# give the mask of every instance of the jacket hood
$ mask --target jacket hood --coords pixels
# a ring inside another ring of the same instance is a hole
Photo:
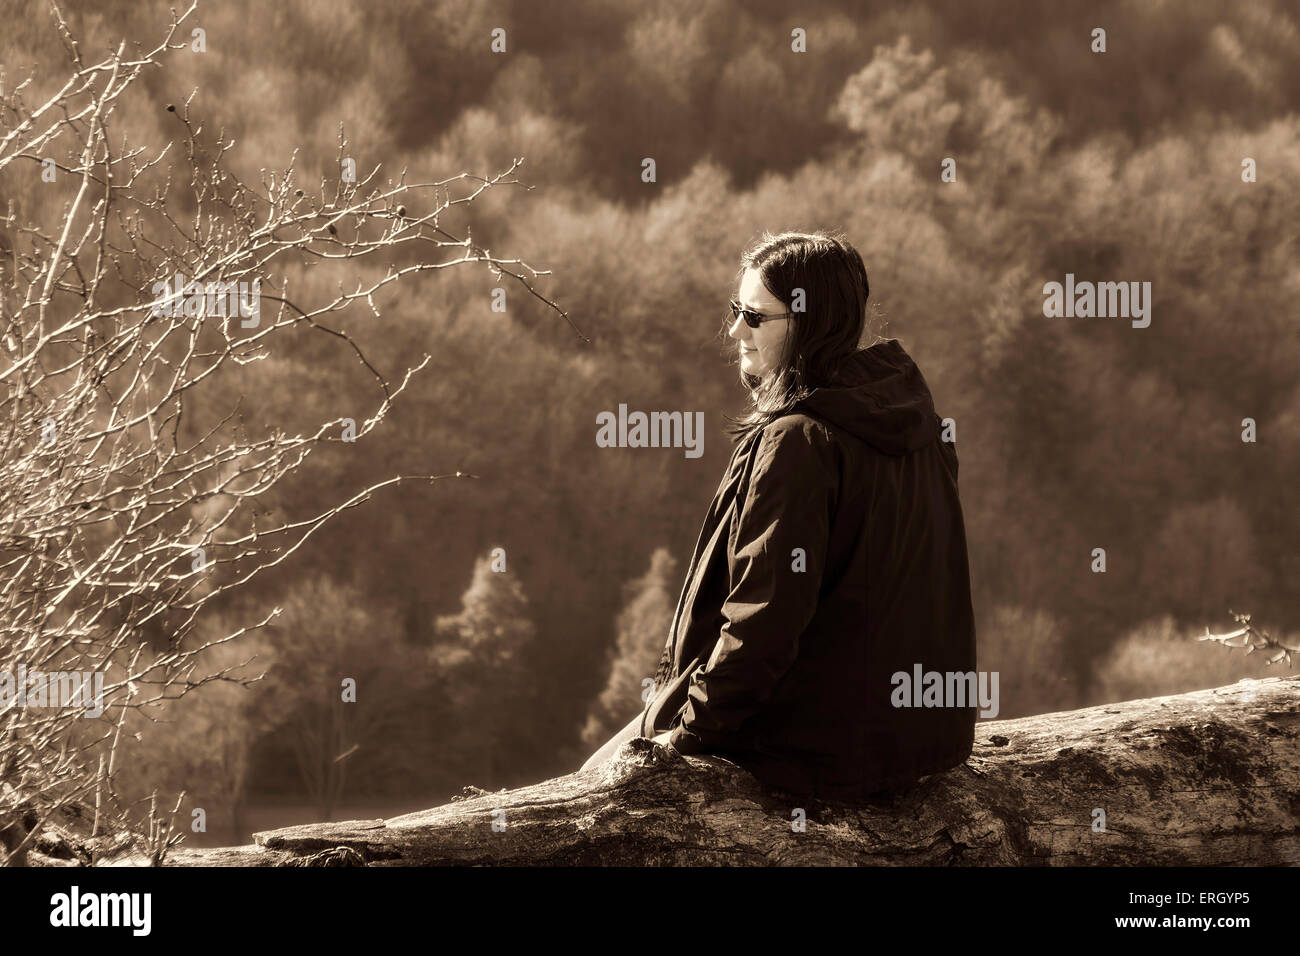
[[[900,456],[924,447],[937,436],[938,423],[930,391],[918,367],[895,338],[857,351],[847,359],[843,368],[845,385],[819,388],[800,403],[806,410],[847,431],[886,454]]]

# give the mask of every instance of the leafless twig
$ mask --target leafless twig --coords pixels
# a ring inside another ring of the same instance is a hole
[[[1230,632],[1216,635],[1210,633],[1208,627],[1204,636],[1198,637],[1198,641],[1210,641],[1219,643],[1227,647],[1246,647],[1248,655],[1256,650],[1273,652],[1266,662],[1271,665],[1285,659],[1290,669],[1292,653],[1300,653],[1300,647],[1292,647],[1272,638],[1268,633],[1256,628],[1251,622],[1251,615],[1234,613],[1230,609],[1229,614],[1242,626]]]

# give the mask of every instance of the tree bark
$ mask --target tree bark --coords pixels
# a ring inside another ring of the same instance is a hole
[[[765,788],[733,763],[714,756],[684,757],[641,738],[630,741],[604,766],[493,795],[480,791],[435,808],[386,820],[312,824],[255,834],[252,847],[172,851],[168,865],[713,865],[1199,865],[1300,864],[1300,676],[1025,718],[977,723],[974,753],[964,765],[923,780],[907,792],[854,806],[801,804]]]

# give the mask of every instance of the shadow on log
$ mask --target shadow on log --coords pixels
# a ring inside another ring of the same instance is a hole
[[[719,757],[684,757],[642,738],[630,742],[605,766],[509,791],[475,794],[429,810],[389,819],[306,825],[255,834],[255,846],[172,851],[169,866],[276,865],[1234,865],[1300,863],[1300,676],[1248,682],[1216,689],[977,725],[974,753],[964,765],[925,779],[904,794],[855,806],[799,803],[759,785],[748,773]]]

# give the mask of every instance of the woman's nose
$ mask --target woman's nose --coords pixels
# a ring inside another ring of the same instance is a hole
[[[736,317],[728,328],[728,335],[734,339],[741,341],[747,340],[749,328],[742,318]]]

